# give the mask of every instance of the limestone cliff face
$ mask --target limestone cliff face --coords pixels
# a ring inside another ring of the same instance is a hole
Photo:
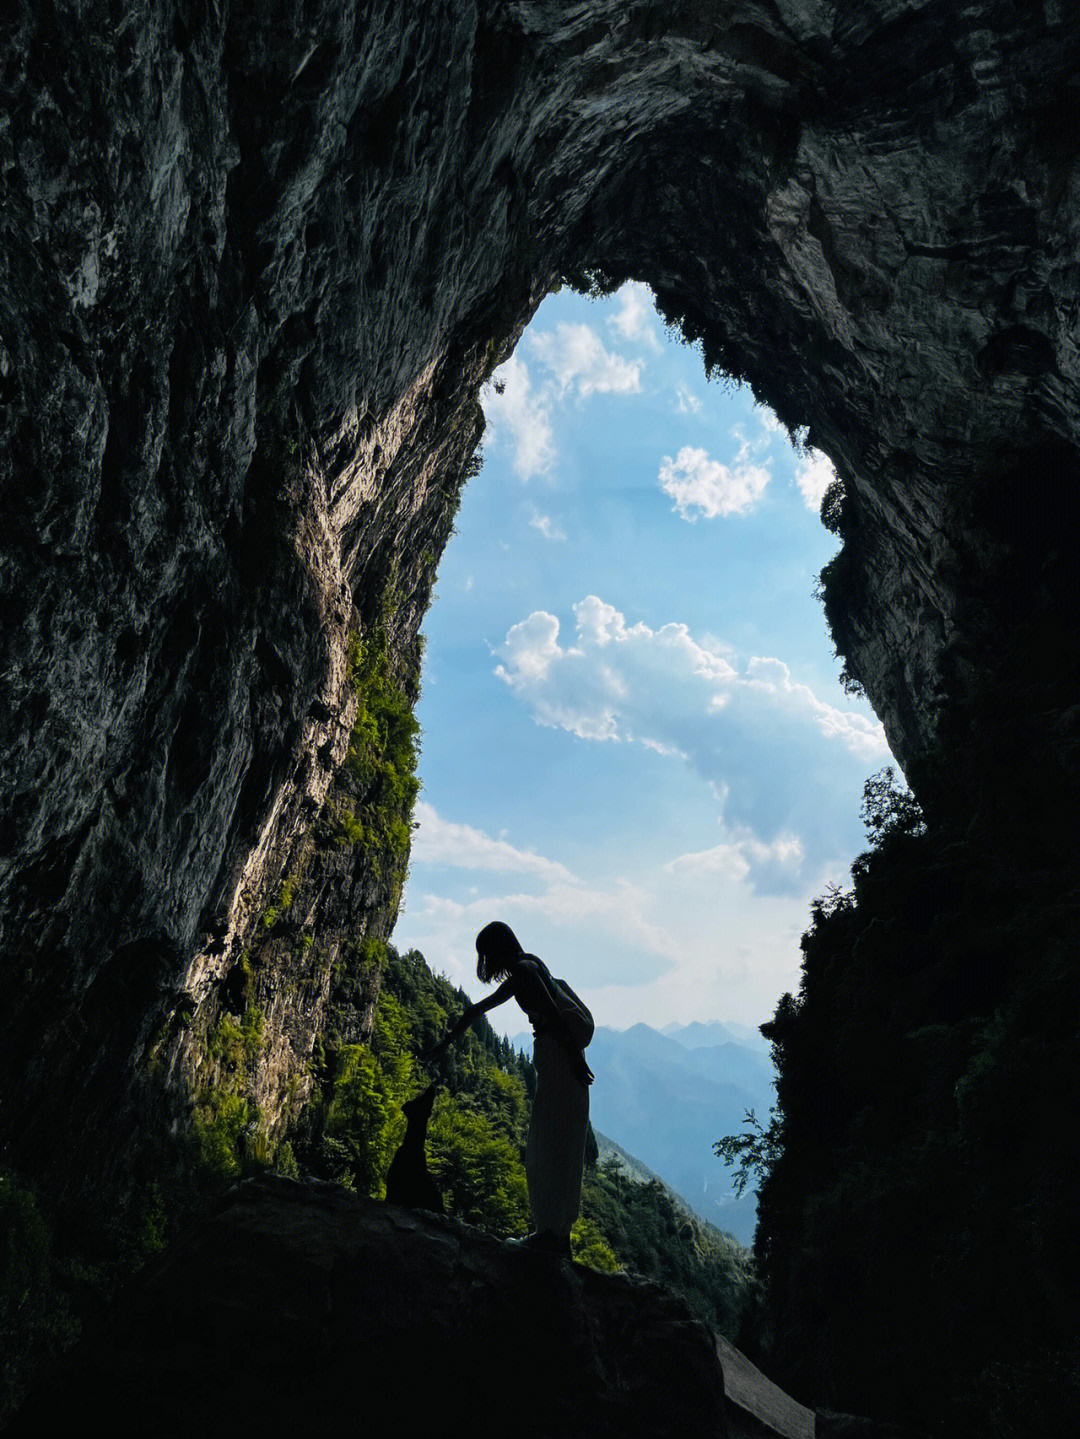
[[[37,1173],[110,1161],[150,1122],[182,1121],[220,1015],[258,1006],[265,1028],[250,1083],[271,1130],[302,1097],[304,1065],[335,1004],[349,1033],[364,1034],[372,987],[352,973],[345,998],[333,992],[348,947],[391,926],[402,856],[340,846],[332,822],[357,699],[348,682],[350,639],[384,633],[389,666],[407,691],[416,684],[415,636],[480,422],[476,391],[561,275],[642,278],[712,360],[743,378],[833,458],[846,485],[844,554],[828,596],[836,634],[903,760],[932,803],[935,751],[977,687],[982,714],[1006,704],[1036,786],[1075,794],[1078,755],[1068,665],[1040,676],[1037,704],[1014,702],[1032,636],[1047,628],[1067,647],[1077,594],[1062,500],[1076,482],[1080,198],[1070,116],[1080,67],[1080,23],[1072,5],[981,0],[961,8],[909,0],[625,0],[408,3],[23,3],[0,23],[0,382],[4,541],[0,877],[8,981],[0,1041],[0,1143]],[[286,881],[293,896],[287,926],[264,925]],[[990,738],[973,724],[965,753],[974,774]]]

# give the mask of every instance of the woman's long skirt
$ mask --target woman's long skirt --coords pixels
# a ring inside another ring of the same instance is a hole
[[[567,1236],[579,1212],[584,1153],[589,1111],[589,1091],[573,1070],[571,1058],[563,1047],[551,1034],[543,1033],[534,1035],[533,1060],[537,1081],[526,1148],[525,1166],[534,1230]]]

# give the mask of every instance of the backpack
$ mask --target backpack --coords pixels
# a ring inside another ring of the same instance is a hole
[[[584,1050],[592,1039],[595,1028],[594,1020],[588,1008],[573,991],[565,980],[549,976],[556,1005],[574,1044]]]

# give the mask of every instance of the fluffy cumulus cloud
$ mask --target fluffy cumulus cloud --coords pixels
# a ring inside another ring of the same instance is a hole
[[[628,625],[623,614],[594,595],[574,605],[575,629],[572,640],[562,643],[558,617],[539,610],[511,628],[498,652],[497,675],[530,710],[537,723],[566,730],[582,740],[640,744],[663,755],[681,757],[709,784],[719,803],[729,841],[711,853],[708,863],[778,884],[798,878],[805,859],[815,864],[837,843],[812,787],[848,779],[853,757],[862,765],[886,760],[888,753],[880,724],[855,710],[841,710],[819,697],[778,659],[755,657],[736,665],[732,652],[717,641],[697,639],[683,623]]]
[[[550,410],[550,396],[534,390],[527,365],[514,354],[497,372],[495,383],[483,392],[483,405],[491,439],[498,444],[505,437],[513,452],[512,466],[524,481],[550,470],[556,456]]]
[[[628,360],[606,349],[594,329],[588,325],[559,322],[554,329],[529,336],[528,345],[554,377],[556,397],[561,399],[573,392],[581,400],[597,393],[614,393],[623,394],[640,392],[643,363],[640,359]]]
[[[711,875],[727,875],[737,879],[745,878],[753,869],[769,863],[798,870],[804,857],[803,845],[799,837],[791,834],[781,835],[770,843],[765,843],[751,832],[746,832],[707,850],[686,854],[668,863],[665,868],[668,872],[702,876]]]
[[[700,516],[712,518],[749,512],[761,499],[771,477],[768,469],[739,455],[731,466],[711,458],[704,449],[684,445],[675,458],[663,456],[658,476],[662,490],[674,500],[674,508],[683,519],[693,522]]]
[[[491,444],[509,446],[513,471],[524,481],[551,472],[557,456],[552,416],[557,404],[572,398],[580,403],[594,395],[607,393],[627,395],[641,392],[642,359],[629,359],[608,350],[590,325],[559,323],[551,330],[528,335],[527,346],[545,374],[538,384],[527,362],[516,352],[501,366],[481,395]],[[627,297],[619,329],[648,342],[642,298],[634,292]],[[548,538],[565,538],[550,521],[539,516],[531,522]]]
[[[766,893],[797,892],[802,881],[806,855],[802,838],[787,831],[766,843],[751,831],[737,828],[719,844],[702,851],[687,853],[664,865],[666,873],[676,877],[706,883],[728,880],[738,883],[748,881],[753,888]]]
[[[564,648],[559,642],[560,623],[556,616],[539,610],[511,628],[501,648],[496,674],[530,705],[539,723],[567,730],[586,740],[636,740],[664,753],[683,753],[676,733],[669,732],[663,687],[673,677],[701,691],[706,706],[722,699],[737,673],[724,656],[697,644],[684,624],[673,623],[654,630],[642,623],[628,627],[622,614],[593,595],[575,605],[576,643]]]
[[[658,352],[662,347],[656,328],[654,303],[651,290],[644,283],[631,281],[620,287],[615,296],[619,309],[606,321],[625,341],[641,343]]]
[[[778,659],[754,657],[749,660],[743,682],[748,689],[762,691],[777,703],[786,705],[791,711],[811,716],[822,734],[831,739],[839,739],[849,751],[863,759],[870,761],[883,757],[887,749],[882,728],[879,722],[855,711],[841,711],[819,699],[808,686],[793,680],[788,666]]]
[[[821,502],[827,488],[836,477],[834,468],[827,456],[810,448],[796,461],[795,480],[808,508],[816,512],[820,510]]]

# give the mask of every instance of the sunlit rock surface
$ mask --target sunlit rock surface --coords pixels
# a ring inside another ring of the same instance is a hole
[[[724,1374],[726,1407],[732,1439],[765,1439],[769,1436],[778,1436],[782,1439],[815,1439],[815,1415],[813,1411],[795,1402],[722,1336],[717,1336],[716,1343]]]
[[[9,972],[0,1040],[0,1144],[55,1189],[89,1168],[109,1169],[154,1125],[183,1124],[216,1016],[253,1002],[265,1012],[265,1046],[250,1083],[271,1129],[302,1101],[306,1062],[335,1002],[334,971],[346,942],[389,932],[402,861],[343,854],[318,834],[352,723],[346,645],[384,614],[394,665],[415,686],[414,641],[480,422],[475,393],[561,275],[645,279],[713,361],[742,377],[833,458],[847,487],[846,546],[829,598],[837,636],[928,805],[944,768],[971,785],[974,812],[1000,729],[1032,787],[1027,813],[1063,814],[1077,793],[1075,584],[1070,507],[1077,473],[1078,186],[1074,134],[1080,19],[1064,0],[946,6],[911,0],[542,3],[132,3],[122,8],[21,0],[0,20],[0,366],[3,571],[0,899]],[[260,921],[292,870],[302,870],[293,935],[269,948]],[[364,1034],[372,995],[350,995],[346,1028]],[[1032,667],[1036,639],[1052,661]]]
[[[86,1414],[107,1413],[112,1434],[148,1436],[320,1433],[356,1428],[388,1434],[436,1433],[515,1434],[530,1439],[723,1439],[727,1435],[721,1370],[712,1335],[681,1300],[652,1284],[517,1250],[459,1222],[361,1200],[343,1188],[269,1178],[243,1184],[171,1249],[164,1264],[136,1284],[103,1329],[90,1336],[20,1413],[12,1433],[20,1436],[81,1427]]]

